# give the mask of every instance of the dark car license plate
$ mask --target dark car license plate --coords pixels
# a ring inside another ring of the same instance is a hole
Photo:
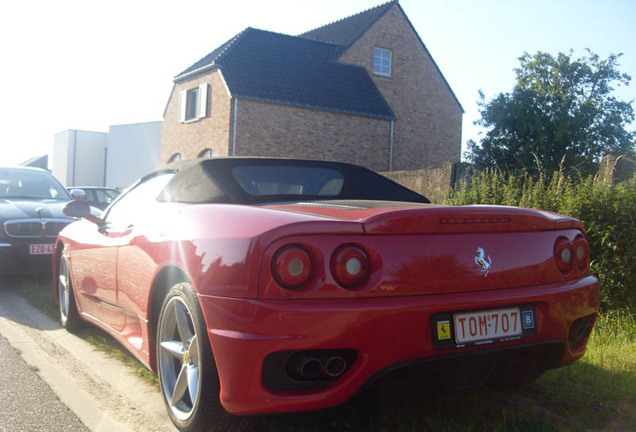
[[[54,250],[54,244],[31,244],[29,247],[29,254],[32,255],[49,255],[53,254]]]

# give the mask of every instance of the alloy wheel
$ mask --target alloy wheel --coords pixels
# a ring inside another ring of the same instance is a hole
[[[70,280],[67,262],[65,258],[60,259],[60,269],[58,279],[58,296],[60,312],[60,317],[63,324],[67,322],[69,317],[70,299]]]
[[[161,317],[159,332],[159,371],[162,382],[162,391],[170,409],[177,418],[184,421],[190,418],[194,411],[200,394],[201,377],[200,370],[200,361],[198,337],[192,318],[192,314],[183,300],[178,297],[173,297],[165,307]]]

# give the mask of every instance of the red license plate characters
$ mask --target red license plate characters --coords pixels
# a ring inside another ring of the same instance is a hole
[[[455,340],[458,345],[462,344],[503,339],[510,337],[519,336],[523,333],[522,316],[519,308],[510,308],[506,309],[502,309],[454,314]]]

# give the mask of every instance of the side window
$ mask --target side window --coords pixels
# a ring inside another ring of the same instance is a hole
[[[374,50],[374,74],[379,75],[390,77],[392,76],[392,51],[388,49],[380,48],[376,47]]]
[[[133,224],[138,218],[143,218],[146,211],[156,202],[156,198],[173,176],[174,172],[164,172],[143,180],[131,189],[123,194],[119,200],[110,208],[105,218],[106,222],[110,224],[123,225],[127,226]]]
[[[197,87],[181,91],[179,94],[179,122],[184,123],[198,120],[207,116],[208,88],[208,84],[204,83]]]
[[[86,198],[84,199],[90,203],[92,203],[96,201],[95,192],[94,190],[86,189],[85,190]]]

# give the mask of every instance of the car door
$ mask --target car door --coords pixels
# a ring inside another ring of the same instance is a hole
[[[124,229],[109,222],[99,225],[89,222],[83,222],[81,236],[82,242],[76,245],[71,252],[71,259],[74,287],[83,313],[116,330],[122,330],[124,321],[116,303],[116,268],[117,248],[121,238],[125,233]]]
[[[133,188],[122,196],[109,208],[106,220],[108,224],[118,228],[110,234],[118,236],[116,275],[116,303],[122,313],[120,325],[127,326],[131,322],[137,324],[137,316],[141,310],[145,310],[145,303],[148,297],[147,289],[154,274],[154,264],[148,253],[148,239],[146,234],[151,230],[160,215],[156,214],[157,196],[175,173],[167,171],[158,173],[150,177],[145,178]],[[126,333],[136,333],[135,329],[127,328]],[[126,322],[127,317],[134,318]]]
[[[131,188],[114,203],[103,217],[103,225],[91,224],[83,234],[82,246],[72,251],[73,276],[83,313],[87,314],[118,331],[123,331],[125,324],[125,313],[118,302],[118,257],[120,244],[129,244],[134,237],[133,232],[136,224],[144,222],[149,206],[174,173],[170,172],[156,175],[145,178]]]

